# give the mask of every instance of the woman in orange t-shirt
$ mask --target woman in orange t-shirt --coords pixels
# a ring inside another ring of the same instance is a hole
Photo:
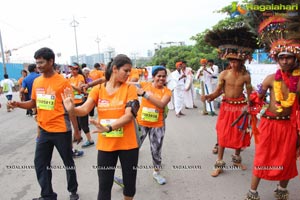
[[[139,110],[137,120],[140,126],[142,134],[141,139],[141,143],[143,142],[147,135],[149,135],[151,151],[154,168],[153,177],[158,183],[162,185],[166,183],[166,179],[160,175],[161,163],[161,153],[165,131],[165,116],[164,110],[171,98],[172,94],[168,88],[164,86],[166,82],[167,72],[165,67],[161,66],[153,66],[152,69],[153,82],[141,82],[140,85],[141,87],[137,89],[137,94],[143,97],[141,101],[141,107]]]
[[[91,121],[97,128],[98,138],[97,144],[98,154],[97,164],[99,185],[98,200],[103,199],[111,199],[111,190],[114,178],[114,173],[118,158],[120,159],[124,181],[124,200],[132,200],[136,189],[136,180],[138,157],[138,145],[136,132],[134,122],[139,106],[136,89],[134,85],[128,85],[126,82],[131,71],[132,63],[130,59],[125,55],[120,54],[115,57],[108,66],[105,75],[107,82],[93,87],[85,103],[81,106],[75,108],[70,89],[66,89],[63,95],[65,108],[70,112],[78,116],[87,115],[96,104],[98,111],[98,121],[92,120]]]

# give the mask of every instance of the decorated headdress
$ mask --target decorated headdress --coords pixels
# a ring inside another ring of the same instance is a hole
[[[260,46],[263,47],[266,52],[269,52],[269,56],[275,60],[277,59],[278,55],[283,54],[288,54],[295,55],[299,60],[300,56],[300,11],[277,10],[272,12],[264,13],[255,11],[251,11],[250,15],[257,17],[251,20],[256,21],[253,25],[254,29],[258,32],[258,41]],[[295,0],[287,0],[283,1],[273,0],[261,0],[259,1],[257,0],[253,2],[258,5],[262,3],[265,4],[279,4],[286,5],[299,4],[299,0],[297,0],[298,4]]]
[[[281,55],[291,55],[295,56],[300,60],[300,33],[299,35],[300,27],[300,14],[299,10],[295,12],[289,11],[280,15],[277,13],[273,13],[273,15],[263,20],[258,27],[258,33],[259,43],[264,47],[267,52],[269,52],[269,56],[275,60]],[[300,71],[296,65],[292,70],[291,74],[288,75],[289,72],[284,72],[280,69],[277,70],[275,74],[275,79],[273,85],[275,96],[276,103],[275,105],[278,113],[282,112],[284,108],[292,107],[294,103],[296,98],[297,86],[299,81],[300,75]],[[288,88],[289,93],[287,98],[284,98],[282,90],[282,82],[284,82]],[[286,3],[286,5],[291,4],[296,2],[292,1]],[[299,0],[298,0],[298,8],[299,6]]]
[[[249,60],[249,63],[252,59],[252,55],[257,46],[258,48],[255,34],[251,33],[247,27],[242,24],[241,26],[231,27],[224,27],[223,29],[213,30],[208,32],[205,37],[205,41],[213,46],[218,48],[219,57],[222,59],[236,59],[246,61],[244,60]]]

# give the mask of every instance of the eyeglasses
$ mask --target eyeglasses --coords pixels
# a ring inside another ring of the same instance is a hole
[[[72,68],[72,70],[74,70],[78,71],[80,69],[76,68]]]

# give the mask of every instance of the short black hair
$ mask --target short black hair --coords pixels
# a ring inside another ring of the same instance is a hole
[[[100,64],[99,63],[95,63],[94,66],[94,68],[96,68],[100,67]]]
[[[36,64],[30,64],[28,67],[28,71],[30,72],[34,72],[36,67]]]
[[[210,59],[206,62],[210,62],[214,64],[214,60],[212,59]]]
[[[45,47],[43,48],[42,48],[36,51],[34,55],[34,57],[35,59],[42,58],[48,61],[51,61],[49,60],[53,59],[53,64],[55,61],[55,55],[52,49]]]
[[[7,79],[8,79],[8,74],[4,74],[4,78]]]

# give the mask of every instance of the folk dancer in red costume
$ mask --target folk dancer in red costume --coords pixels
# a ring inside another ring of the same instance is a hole
[[[284,17],[275,15],[266,19],[260,24],[258,32],[260,41],[265,47],[269,48],[269,55],[278,63],[280,68],[273,74],[269,75],[265,78],[259,91],[259,97],[263,99],[268,89],[270,93],[270,102],[265,112],[262,116],[258,129],[259,129],[258,142],[255,149],[253,172],[250,190],[247,194],[245,200],[260,200],[257,190],[260,180],[263,179],[274,181],[280,181],[274,192],[276,200],[288,200],[288,193],[287,187],[290,179],[298,175],[296,163],[297,141],[299,138],[297,131],[297,122],[299,118],[299,97],[300,85],[299,81],[300,75],[299,63],[300,55],[299,16],[293,17]]]
[[[220,72],[217,89],[211,94],[202,96],[202,100],[212,101],[224,93],[219,113],[216,127],[218,142],[218,157],[216,161],[214,169],[210,176],[216,177],[226,169],[226,164],[223,160],[223,156],[225,148],[230,148],[235,150],[235,154],[232,155],[232,161],[234,166],[243,170],[247,169],[242,163],[242,159],[240,155],[241,149],[250,145],[250,135],[248,131],[248,116],[246,112],[250,103],[250,96],[252,89],[250,75],[244,65],[245,61],[247,60],[251,61],[252,57],[251,56],[254,50],[257,46],[254,34],[250,33],[246,27],[236,27],[233,29],[224,29],[208,32],[205,39],[209,43],[213,46],[218,47],[221,58],[228,59],[231,69]],[[246,87],[247,97],[243,94]]]

